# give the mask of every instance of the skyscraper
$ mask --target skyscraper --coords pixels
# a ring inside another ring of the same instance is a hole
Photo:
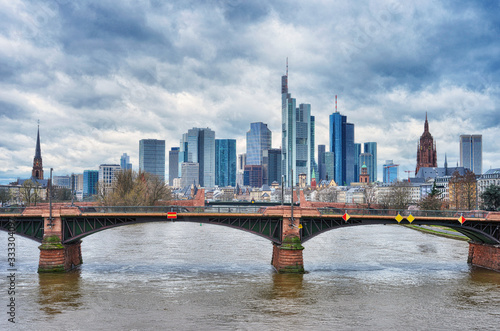
[[[326,150],[326,146],[324,145],[318,145],[318,172],[316,173],[317,181],[318,183],[322,180],[326,179],[325,174],[326,169],[325,168],[325,157],[324,155]]]
[[[165,181],[165,140],[149,139],[143,139],[139,141],[139,170],[155,175],[163,181]]]
[[[335,177],[335,154],[332,152],[326,152],[324,153],[325,163],[325,179],[329,181],[336,178]]]
[[[339,185],[350,185],[350,183],[354,181],[355,167],[354,127],[353,123],[347,123],[347,117],[337,112],[330,115],[330,151],[335,154],[335,182]]]
[[[359,143],[355,143],[354,146],[354,152],[355,150],[354,157],[354,169],[355,167],[354,174],[354,178],[359,178],[361,166],[362,166],[362,163],[360,163],[360,159],[359,159],[361,152],[361,144]]]
[[[232,186],[236,186],[236,139],[215,139],[215,184],[221,187]]]
[[[126,154],[128,153],[123,153],[120,159],[120,166],[122,170],[128,170],[132,169],[132,165],[130,162],[130,157]]]
[[[172,147],[170,151],[169,152],[169,186],[173,186],[173,181],[175,178],[179,178],[179,153],[180,147]]]
[[[251,123],[250,129],[247,133],[246,138],[247,159],[246,164],[249,165],[262,165],[262,152],[265,150],[271,149],[272,143],[272,132],[268,129],[267,124],[260,122]]]
[[[199,163],[199,184],[203,187],[215,187],[215,132],[208,128],[192,128],[182,136],[180,144],[179,159],[179,163],[188,162]]]
[[[200,172],[199,167],[199,163],[191,162],[185,162],[181,163],[181,187],[184,188],[192,185],[197,186],[199,185],[199,174]]]
[[[398,179],[398,167],[399,165],[393,163],[393,160],[387,160],[385,164],[383,166],[383,182],[386,183],[392,183],[397,181]]]
[[[310,146],[314,138],[314,124],[311,122],[315,120],[311,115],[311,104],[300,104],[298,108],[296,106],[296,101],[288,91],[288,64],[287,66],[287,74],[283,76],[281,82],[282,104],[282,174],[285,179],[285,186],[290,187],[292,183],[291,175],[293,170],[293,180],[294,186],[298,181],[298,177],[301,172],[307,175],[307,183],[311,183],[310,182],[314,161],[314,147]]]
[[[368,173],[370,177],[370,181],[372,182],[376,182],[377,180],[377,143],[375,142],[365,142],[364,145],[364,153],[368,153],[372,155],[371,163],[370,164],[366,164],[367,166]]]
[[[415,172],[415,176],[417,176],[418,172],[421,167],[437,167],[437,159],[436,146],[434,142],[433,143],[433,138],[429,131],[429,126],[427,118],[427,112],[426,114],[424,126],[424,131],[420,138],[420,140],[417,149],[417,164]]]
[[[464,167],[469,169],[477,175],[482,175],[482,135],[460,135],[460,166]]]
[[[281,185],[281,149],[270,149],[263,151],[263,165],[264,167],[263,172],[265,175],[263,179],[263,184],[271,185],[275,181]]]

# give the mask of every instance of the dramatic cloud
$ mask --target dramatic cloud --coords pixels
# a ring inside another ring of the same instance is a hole
[[[316,144],[328,144],[328,117],[334,110],[334,96],[338,94],[338,108],[355,126],[356,142],[376,141],[378,145],[379,178],[384,160],[391,159],[401,165],[400,178],[407,175],[402,171],[415,169],[417,141],[422,132],[426,111],[437,146],[439,164],[443,165],[445,152],[451,165],[459,160],[459,134],[483,134],[483,170],[500,166],[496,137],[500,123],[500,43],[498,39],[500,28],[499,5],[497,1],[468,1],[428,0],[413,4],[399,0],[331,1],[136,1],[0,0],[0,183],[30,176],[39,119],[44,167],[53,167],[56,175],[79,173],[86,169],[97,169],[100,163],[118,163],[121,153],[129,153],[134,167],[138,168],[138,141],[144,138],[166,139],[167,148],[177,146],[182,133],[193,127],[211,127],[218,137],[238,139],[238,153],[245,152],[245,135],[252,122],[264,121],[272,131],[274,147],[281,147],[281,110],[280,80],[285,71],[285,59],[289,57],[289,88],[298,103],[310,103],[316,120]]]

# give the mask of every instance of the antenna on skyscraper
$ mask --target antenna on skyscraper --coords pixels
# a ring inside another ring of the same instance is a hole
[[[288,56],[286,59],[286,75],[288,78]]]
[[[338,112],[337,107],[337,95],[335,95],[335,112]]]

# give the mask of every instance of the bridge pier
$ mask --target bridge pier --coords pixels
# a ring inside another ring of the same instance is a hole
[[[469,242],[469,248],[468,263],[472,264],[472,265],[494,270],[500,272],[500,245],[495,245],[497,246],[492,245]]]
[[[60,215],[51,219],[49,215],[44,215],[44,234],[42,243],[39,247],[40,251],[39,265],[38,270],[39,273],[55,272],[65,272],[70,270],[76,266],[82,264],[81,241],[79,241],[69,244],[63,244],[61,239],[62,237],[62,221]]]

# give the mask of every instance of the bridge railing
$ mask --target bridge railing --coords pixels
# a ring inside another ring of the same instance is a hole
[[[458,218],[462,216],[466,218],[486,218],[488,212],[476,210],[470,211],[444,210],[435,210],[431,211],[421,210],[405,210],[383,209],[373,209],[351,208],[344,209],[336,208],[318,208],[318,209],[322,215],[335,214],[343,214],[347,212],[350,216],[355,215],[368,215],[391,216],[396,217],[398,213],[402,216],[409,216],[410,214],[416,217],[454,217]]]
[[[0,207],[0,214],[21,214],[25,209],[25,207]]]
[[[216,206],[198,207],[176,206],[78,206],[79,210],[83,213],[157,213],[165,213],[169,212],[188,213],[259,213],[263,213],[266,207],[256,206]]]

